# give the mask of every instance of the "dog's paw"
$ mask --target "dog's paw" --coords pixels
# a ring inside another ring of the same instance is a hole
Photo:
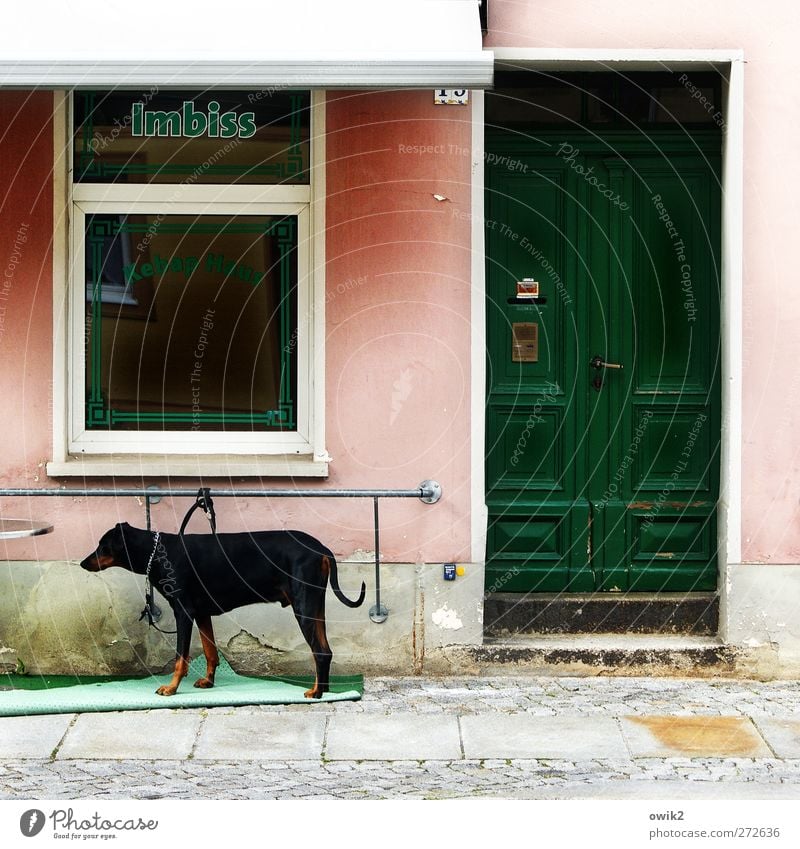
[[[205,689],[214,687],[214,681],[206,677],[204,677],[194,682],[193,687]]]
[[[168,685],[165,685],[160,687],[155,691],[157,695],[166,696],[170,696],[174,695],[177,691],[177,687],[173,687]]]
[[[304,697],[311,699],[319,699],[323,696],[323,691],[318,688],[314,688],[304,692]]]

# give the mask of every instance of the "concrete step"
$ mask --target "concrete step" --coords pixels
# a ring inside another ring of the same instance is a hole
[[[681,635],[547,635],[486,638],[483,645],[453,648],[451,659],[454,672],[484,675],[499,675],[530,674],[564,676],[648,676],[685,677],[748,676],[750,672],[736,648],[725,644],[716,638]]]
[[[718,632],[719,599],[716,593],[663,594],[601,594],[581,595],[497,593],[489,595],[484,604],[484,634],[492,638],[520,635],[571,634],[680,634],[710,637]]]

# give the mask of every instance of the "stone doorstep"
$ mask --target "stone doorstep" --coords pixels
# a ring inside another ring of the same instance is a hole
[[[715,637],[686,635],[616,634],[581,635],[551,634],[547,635],[523,635],[499,638],[486,638],[481,646],[452,646],[443,650],[451,674],[499,675],[521,673],[525,674],[587,676],[595,675],[628,676],[735,677],[742,674],[740,653],[736,647],[724,644]]]
[[[383,761],[402,760],[561,759],[574,762],[602,759],[625,760],[640,758],[800,758],[800,719],[751,719],[738,716],[623,716],[616,718],[572,715],[549,717],[489,712],[470,716],[425,716],[401,712],[389,714],[263,714],[237,709],[228,714],[215,714],[204,719],[199,711],[142,711],[0,718],[0,757],[8,759],[50,759],[55,749],[55,759],[120,760],[277,760]]]

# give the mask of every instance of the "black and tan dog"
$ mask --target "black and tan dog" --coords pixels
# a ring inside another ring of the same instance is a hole
[[[312,536],[298,531],[272,531],[202,535],[155,534],[123,523],[117,525],[103,535],[95,551],[81,562],[81,568],[94,572],[117,566],[149,577],[152,583],[168,601],[176,617],[177,655],[172,681],[155,692],[161,695],[173,695],[188,672],[190,643],[193,623],[197,623],[207,664],[206,676],[196,681],[194,687],[212,688],[219,659],[214,638],[211,617],[245,605],[263,602],[276,602],[291,607],[314,657],[316,678],[313,688],[305,692],[306,698],[320,698],[328,689],[332,653],[327,639],[325,621],[325,598],[328,579],[337,598],[348,607],[357,608],[364,600],[366,588],[363,581],[359,598],[355,602],[348,599],[339,588],[336,561],[331,551]]]

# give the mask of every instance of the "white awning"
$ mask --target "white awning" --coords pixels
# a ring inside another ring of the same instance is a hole
[[[481,88],[492,84],[493,53],[483,50],[477,0],[212,0],[107,0],[93,4],[77,4],[56,0],[32,0],[4,5],[0,57],[0,87],[140,87],[144,86],[303,87],[418,87]]]

